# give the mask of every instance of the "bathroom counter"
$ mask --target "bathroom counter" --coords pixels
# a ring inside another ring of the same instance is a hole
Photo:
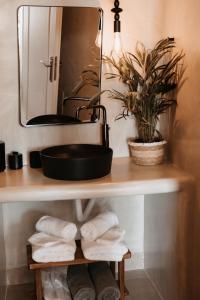
[[[181,191],[184,184],[192,180],[190,176],[178,168],[171,164],[164,164],[156,166],[136,166],[131,157],[125,157],[121,158],[113,158],[112,169],[110,174],[104,177],[97,179],[81,181],[64,181],[51,179],[44,176],[41,169],[31,169],[30,167],[26,166],[19,170],[8,170],[0,173],[0,202],[41,201],[62,200],[99,198],[124,195],[140,195],[167,193]]]

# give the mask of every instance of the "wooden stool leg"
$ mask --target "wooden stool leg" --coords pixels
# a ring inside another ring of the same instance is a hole
[[[116,270],[116,265],[114,261],[111,261],[110,264],[110,268],[114,278],[115,278]]]
[[[118,279],[120,291],[121,297],[120,295],[120,300],[125,300],[125,284],[124,279],[125,281],[124,270],[124,260],[120,261],[122,262],[118,262]]]
[[[35,282],[36,294],[36,298],[37,300],[41,300],[43,299],[42,292],[42,285],[41,274],[41,270],[39,269],[37,270],[35,270]]]

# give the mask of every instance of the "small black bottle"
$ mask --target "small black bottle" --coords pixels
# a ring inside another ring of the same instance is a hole
[[[3,172],[4,171],[6,167],[5,160],[5,143],[2,141],[0,141],[0,172]]]
[[[40,151],[32,151],[29,153],[30,167],[33,168],[41,168],[41,164]]]
[[[23,161],[22,154],[17,152],[18,151],[14,151],[8,155],[8,165],[9,169],[14,169],[12,170],[21,169],[23,166]]]

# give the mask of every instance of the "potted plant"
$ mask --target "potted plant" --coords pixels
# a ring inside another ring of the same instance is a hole
[[[104,62],[108,63],[112,66],[113,72],[108,74],[108,79],[117,78],[125,84],[126,88],[125,93],[114,89],[109,92],[110,98],[118,100],[122,102],[122,112],[118,115],[116,119],[130,117],[134,117],[138,133],[137,137],[130,139],[128,143],[130,147],[132,155],[136,164],[145,165],[153,165],[161,163],[164,157],[164,150],[166,142],[157,128],[159,116],[167,111],[171,107],[176,105],[175,92],[181,85],[183,72],[184,72],[182,63],[183,53],[174,53],[175,43],[174,39],[170,38],[166,38],[159,41],[152,50],[148,50],[141,44],[137,45],[135,54],[131,53],[124,53],[117,59],[108,56],[104,57]]]

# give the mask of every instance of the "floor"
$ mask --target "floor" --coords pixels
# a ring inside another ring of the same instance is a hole
[[[151,283],[150,281],[147,277],[144,271],[140,270],[136,270],[138,271],[132,271],[127,273],[126,276],[126,286],[129,292],[129,296],[126,297],[126,300],[161,300]]]
[[[127,273],[126,278],[126,286],[128,289],[130,294],[125,298],[128,300],[160,300],[160,299],[150,282],[143,271],[139,270],[135,271],[132,271]],[[6,300],[35,300],[34,293],[33,285],[27,284],[26,285],[10,286],[8,287],[7,296]]]

